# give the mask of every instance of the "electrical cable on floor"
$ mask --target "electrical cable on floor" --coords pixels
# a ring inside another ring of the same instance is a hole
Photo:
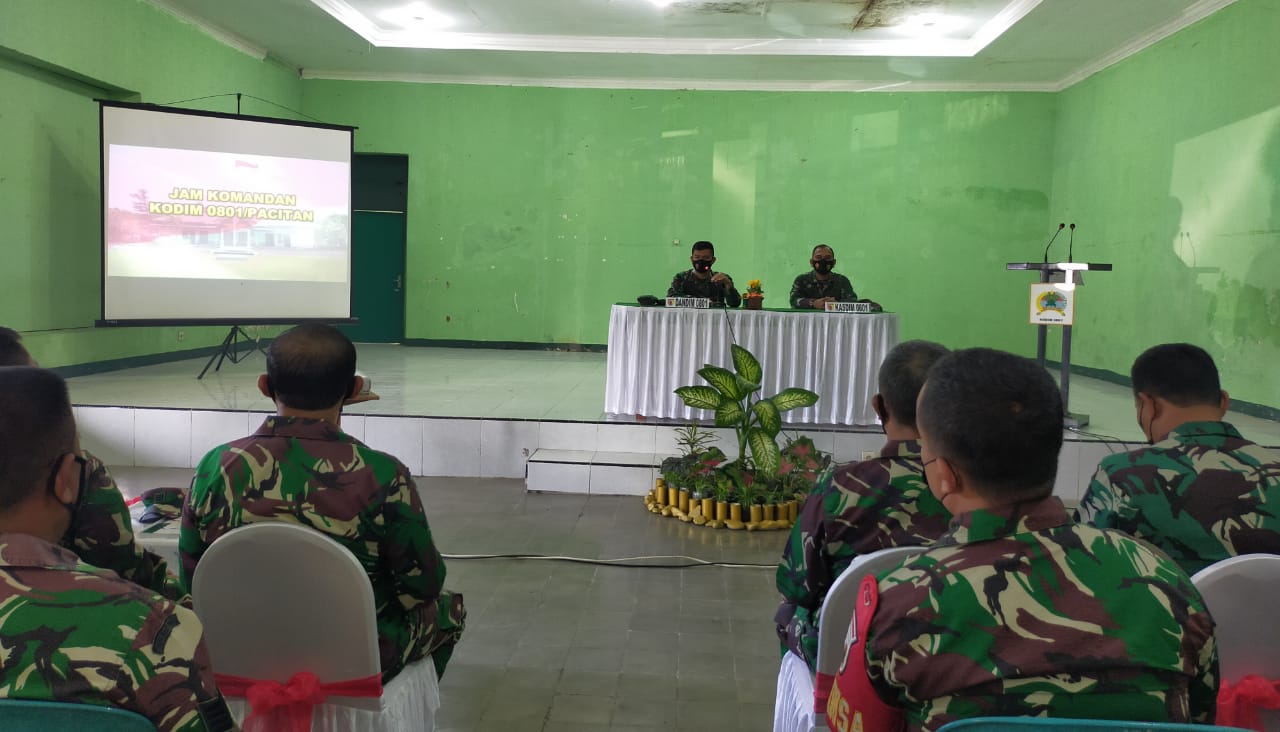
[[[722,562],[705,560],[684,555],[664,555],[629,557],[609,559],[598,559],[553,555],[521,554],[471,554],[461,555],[443,554],[443,558],[453,560],[509,559],[543,561],[560,561],[600,566],[639,568],[653,568],[676,569],[706,567],[739,568],[759,569],[761,568],[776,569],[776,564]],[[684,559],[689,561],[685,563],[647,564],[634,564],[630,562],[655,559]]]
[[[1068,427],[1067,431],[1086,437],[1090,437],[1102,442],[1112,455],[1118,452],[1128,452],[1124,441],[1117,437],[1106,435],[1077,428],[1072,428]],[[1112,447],[1112,442],[1119,446],[1118,450]]]

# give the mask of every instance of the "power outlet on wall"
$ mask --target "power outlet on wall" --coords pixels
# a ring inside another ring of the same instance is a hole
[[[185,332],[181,330],[177,332],[177,340],[182,342],[185,338]]]

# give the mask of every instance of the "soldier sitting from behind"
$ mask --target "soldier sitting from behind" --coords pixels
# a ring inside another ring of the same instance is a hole
[[[1116,528],[1157,545],[1191,574],[1227,557],[1253,553],[1280,554],[1280,450],[1264,448],[1244,438],[1234,426],[1222,420],[1229,402],[1227,393],[1221,389],[1218,372],[1210,354],[1192,344],[1157,345],[1138,356],[1131,369],[1137,420],[1151,447],[1103,458],[1076,512],[1080,521],[1102,528]]]
[[[1063,409],[1058,387],[1048,373],[1030,360],[987,348],[953,352],[932,367],[920,397],[917,416],[927,480],[932,492],[953,515],[951,529],[930,548],[865,586],[879,592],[861,657],[848,657],[826,709],[834,729],[844,728],[867,699],[856,691],[857,673],[870,683],[872,697],[904,710],[906,730],[935,730],[955,719],[978,716],[1042,716],[1170,722],[1211,722],[1214,718],[1218,667],[1213,623],[1198,592],[1178,565],[1159,551],[1125,533],[1075,524],[1052,492],[1062,440]]]
[[[667,293],[667,297],[709,298],[714,304],[737,308],[741,303],[741,296],[736,290],[731,277],[722,272],[712,272],[712,266],[716,260],[713,243],[706,241],[698,241],[692,247],[690,260],[693,268],[675,275]]]
[[[444,590],[445,565],[433,542],[421,500],[407,468],[396,458],[370,448],[343,432],[339,425],[343,400],[361,392],[362,380],[356,373],[356,350],[348,338],[330,325],[309,324],[296,327],[275,338],[268,349],[267,372],[259,378],[259,389],[277,405],[277,415],[267,418],[254,434],[211,450],[200,462],[184,509],[179,543],[182,579],[188,587],[203,554],[216,539],[244,523],[278,521],[302,524],[330,536],[352,552],[368,572],[374,593],[383,680],[389,680],[407,664],[430,655],[440,676],[461,634],[465,618],[462,596]]]
[[[931,493],[924,479],[916,421],[916,400],[929,368],[949,352],[943,345],[925,341],[909,341],[892,348],[879,369],[879,392],[871,400],[888,440],[878,458],[839,465],[823,475],[807,498],[784,551],[776,575],[776,586],[784,598],[775,618],[778,634],[783,646],[803,658],[812,670],[816,665],[818,612],[832,584],[857,556],[891,547],[928,544],[946,532],[951,515]]]
[[[214,732],[235,728],[215,684],[201,624],[194,613],[109,571],[80,562],[75,554],[59,545],[71,528],[86,485],[85,463],[78,449],[75,425],[64,380],[52,372],[30,367],[0,367],[0,649],[0,698],[66,702],[118,707],[143,715],[161,731]]]
[[[124,498],[104,463],[85,449],[79,455],[85,460],[87,477],[84,494],[63,545],[75,552],[84,563],[115,571],[123,578],[156,592],[189,608],[191,600],[163,558],[143,548],[135,541],[130,514]],[[21,336],[11,328],[0,327],[0,366],[38,366],[21,341]]]

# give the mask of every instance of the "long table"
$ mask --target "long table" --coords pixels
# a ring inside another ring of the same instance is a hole
[[[759,395],[770,396],[788,387],[803,387],[821,395],[817,405],[784,413],[784,422],[796,424],[841,425],[867,425],[877,423],[870,397],[877,392],[878,367],[889,350],[898,343],[898,318],[894,313],[858,314],[786,310],[741,310],[673,308],[614,305],[611,312],[608,340],[605,410],[608,414],[689,420],[713,418],[711,411],[688,409],[673,391],[680,386],[706,384],[696,373],[705,363],[732,369],[730,345],[733,341],[753,352],[762,364],[764,385]]]

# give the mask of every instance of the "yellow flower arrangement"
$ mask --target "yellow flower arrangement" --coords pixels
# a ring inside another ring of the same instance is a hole
[[[746,297],[763,296],[764,293],[762,287],[761,280],[757,279],[748,280],[747,291],[743,296]]]

